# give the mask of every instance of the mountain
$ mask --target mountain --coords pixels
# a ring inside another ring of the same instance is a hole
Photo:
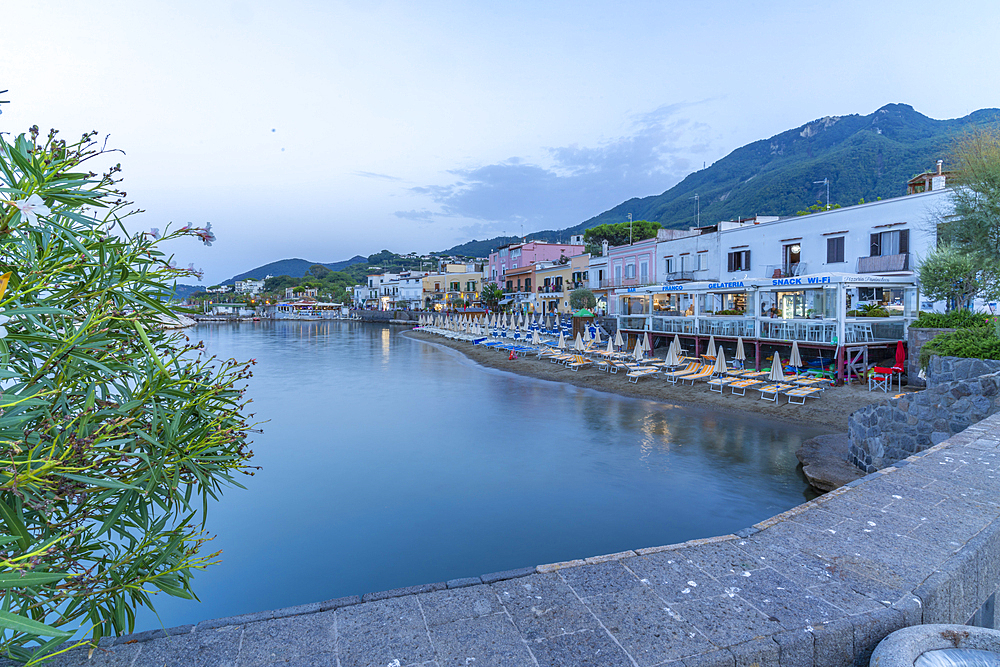
[[[269,275],[275,276],[286,275],[299,278],[304,276],[309,268],[316,264],[320,264],[334,271],[341,271],[352,265],[368,262],[368,258],[359,255],[345,261],[330,263],[315,262],[297,258],[280,260],[255,268],[220,283],[224,285],[232,284],[239,280],[254,279],[262,279]]]
[[[937,159],[944,160],[944,169],[949,169],[950,147],[956,136],[975,127],[1000,126],[1000,109],[982,109],[960,119],[934,120],[903,104],[889,104],[868,115],[829,116],[736,149],[709,167],[696,172],[660,195],[634,198],[573,227],[561,230],[545,230],[527,235],[531,238],[550,241],[562,240],[600,224],[626,222],[630,212],[634,219],[656,221],[668,228],[686,228],[696,225],[695,194],[699,197],[701,225],[759,214],[789,216],[820,201],[826,204],[826,185],[815,182],[830,179],[830,204],[851,205],[862,199],[868,201],[905,195],[907,181],[915,175],[935,168]],[[496,248],[510,238],[500,237],[476,243],[476,248]],[[457,247],[443,252],[454,253]]]

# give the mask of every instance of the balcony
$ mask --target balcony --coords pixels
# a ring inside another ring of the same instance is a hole
[[[780,265],[767,265],[763,276],[768,279],[773,279],[786,278],[804,275],[807,273],[807,264],[803,262],[787,263]]]
[[[858,258],[857,269],[857,273],[879,273],[886,272],[905,271],[909,270],[909,253],[901,254],[865,257]]]
[[[563,291],[563,287],[561,283],[553,285],[540,285],[537,289],[539,294],[556,295],[562,295]]]
[[[657,284],[649,275],[644,277],[631,277],[615,279],[607,279],[599,281],[600,288],[605,289],[611,288],[638,287]]]
[[[666,277],[667,282],[690,282],[694,280],[694,271],[675,271],[673,272],[669,272]]]

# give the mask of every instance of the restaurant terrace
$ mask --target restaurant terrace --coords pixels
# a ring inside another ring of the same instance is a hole
[[[800,348],[829,353],[836,361],[838,382],[843,382],[845,366],[854,367],[863,359],[866,363],[871,348],[894,348],[899,341],[906,341],[908,327],[918,315],[919,289],[913,276],[879,276],[839,273],[824,273],[783,278],[738,280],[729,282],[695,282],[630,288],[616,291],[618,328],[625,334],[646,335],[652,345],[668,344],[675,334],[693,343],[696,353],[711,335],[722,341],[740,338],[754,345],[756,366],[761,366],[761,346],[781,347],[797,341]]]

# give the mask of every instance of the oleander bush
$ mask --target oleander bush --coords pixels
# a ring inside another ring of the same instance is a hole
[[[986,313],[975,313],[965,310],[954,310],[947,313],[921,312],[918,317],[911,326],[922,328],[954,328],[979,327],[985,326],[990,319],[990,315]]]
[[[188,236],[212,243],[211,227],[137,232],[124,224],[135,212],[119,188],[118,164],[97,176],[88,166],[109,158],[91,132],[68,144],[53,131],[43,138],[36,128],[11,140],[0,137],[0,473],[0,649],[7,656],[32,663],[43,659],[66,640],[90,641],[133,631],[137,607],[153,607],[154,594],[193,598],[192,573],[212,562],[202,523],[210,502],[249,469],[248,416],[242,394],[249,364],[210,358],[181,334],[167,331],[159,323],[172,315],[164,305],[176,278],[198,271],[176,268],[161,248],[163,241]]]
[[[953,332],[939,334],[922,347],[920,353],[920,366],[926,369],[932,355],[988,359],[1000,359],[1000,340],[992,322],[986,326],[971,326],[960,328]]]

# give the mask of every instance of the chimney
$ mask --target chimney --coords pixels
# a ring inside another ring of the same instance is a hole
[[[942,175],[942,169],[943,161],[944,160],[941,159],[937,160],[937,175],[940,176]]]

